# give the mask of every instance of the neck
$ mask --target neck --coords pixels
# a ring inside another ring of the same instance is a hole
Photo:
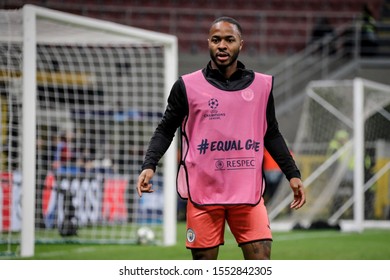
[[[233,63],[233,64],[226,67],[219,67],[212,61],[211,60],[211,65],[212,69],[216,69],[227,79],[229,79],[233,73],[237,70],[237,61]]]

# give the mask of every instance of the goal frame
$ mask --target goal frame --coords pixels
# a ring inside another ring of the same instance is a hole
[[[373,228],[390,229],[390,222],[387,220],[369,220],[365,219],[365,206],[364,197],[365,191],[383,175],[390,172],[390,162],[387,162],[372,178],[365,182],[364,173],[364,168],[365,156],[364,152],[365,142],[365,122],[364,109],[365,87],[376,90],[386,92],[390,92],[390,86],[358,77],[348,80],[325,80],[311,81],[306,88],[306,94],[324,107],[327,111],[331,112],[338,118],[342,118],[335,110],[313,92],[313,88],[320,87],[326,87],[330,85],[351,85],[353,92],[353,107],[352,120],[346,122],[353,132],[352,139],[331,156],[303,180],[304,188],[310,188],[321,174],[327,170],[351,145],[354,157],[353,188],[353,195],[339,211],[330,216],[327,222],[332,225],[339,221],[340,229],[345,232],[361,232],[369,228]],[[269,213],[269,217],[275,228],[283,231],[293,229],[296,221],[293,219],[289,222],[277,220],[277,216],[286,208],[291,201],[291,196],[286,196],[283,201],[273,208]],[[353,215],[352,219],[339,219],[341,212],[351,206],[353,207]],[[300,140],[301,136],[298,135],[295,145],[300,145]],[[301,123],[303,123],[306,117],[302,116]]]
[[[178,43],[177,36],[137,28],[106,21],[76,15],[28,4],[23,6],[23,71],[22,84],[23,93],[22,102],[30,106],[23,106],[22,113],[23,128],[22,132],[24,136],[31,135],[36,135],[36,111],[37,83],[36,79],[37,71],[36,59],[38,38],[36,22],[38,18],[44,18],[59,22],[70,22],[74,25],[78,25],[140,40],[144,42],[160,43],[164,46],[165,82],[164,88],[165,100],[167,100],[171,86],[177,78],[178,72]],[[34,256],[35,236],[34,227],[36,170],[30,166],[36,166],[36,142],[35,137],[23,137],[22,144],[23,159],[22,166],[22,217],[20,253],[22,257]],[[163,158],[164,164],[164,185],[167,186],[164,190],[163,231],[163,245],[170,246],[176,244],[176,191],[175,187],[177,146],[173,142]]]

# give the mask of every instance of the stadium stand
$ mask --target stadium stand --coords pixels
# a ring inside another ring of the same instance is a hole
[[[246,33],[246,41],[252,46],[251,53],[270,54],[291,54],[303,49],[309,39],[311,30],[317,17],[328,17],[335,27],[352,21],[358,16],[365,1],[361,0],[348,0],[344,1],[332,0],[290,0],[246,1],[242,2],[229,0],[221,1],[193,1],[171,0],[157,1],[153,0],[137,1],[108,0],[64,1],[54,0],[50,1],[42,0],[25,1],[15,0],[5,0],[0,4],[0,8],[10,9],[20,7],[26,3],[42,6],[58,10],[106,20],[151,30],[173,34],[179,37],[180,48],[181,52],[196,53],[205,49],[204,36],[210,21],[221,14],[233,16],[240,20]],[[376,17],[380,15],[383,0],[371,0],[370,4]]]
[[[259,71],[265,71],[276,76],[275,93],[275,102],[283,104],[279,108],[281,127],[286,130],[287,139],[293,142],[295,125],[291,123],[294,118],[288,113],[297,109],[303,90],[309,81],[316,79],[333,79],[349,78],[356,74],[379,82],[388,83],[387,72],[390,53],[390,37],[389,0],[383,0],[269,0],[240,1],[226,0],[206,1],[164,0],[160,1],[152,0],[87,0],[83,1],[37,0],[26,1],[20,0],[3,0],[0,4],[0,8],[5,9],[19,8],[26,3],[42,6],[57,10],[110,21],[141,28],[176,35],[179,41],[179,75],[203,67],[208,55],[206,37],[210,22],[217,17],[223,15],[233,16],[240,21],[244,30],[245,47],[241,55],[249,68]],[[353,48],[355,25],[360,20],[364,4],[368,3],[377,22],[377,32],[379,45],[375,50],[375,57],[354,57],[348,48]],[[334,37],[321,42],[322,47],[312,47],[311,34],[318,18],[326,18],[335,31]],[[316,56],[320,48],[327,48],[330,44],[337,45],[337,56]],[[313,63],[307,77],[296,69],[308,69],[307,63]]]
[[[0,9],[17,9],[27,3],[93,18],[111,21],[130,26],[176,35],[179,41],[179,75],[205,66],[208,56],[206,36],[211,21],[221,15],[233,16],[240,21],[244,30],[245,46],[241,56],[247,67],[259,71],[275,75],[274,95],[279,123],[281,129],[288,142],[294,144],[303,107],[306,86],[312,81],[321,80],[347,80],[359,77],[390,85],[389,75],[390,61],[390,0],[273,0],[247,1],[217,0],[213,1],[153,0],[85,0],[81,2],[74,0],[32,0],[28,1],[16,0],[1,0]],[[379,45],[375,48],[363,54],[360,48],[359,39],[362,7],[368,3],[377,22],[376,25]],[[334,31],[332,35],[312,40],[312,32],[319,17],[327,19]],[[390,110],[386,107],[386,114]]]

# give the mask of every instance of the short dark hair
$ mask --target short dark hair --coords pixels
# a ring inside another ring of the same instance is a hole
[[[227,16],[223,16],[218,18],[213,21],[212,26],[217,23],[220,22],[228,22],[236,26],[238,30],[240,33],[241,36],[242,34],[242,28],[239,22],[233,18]]]

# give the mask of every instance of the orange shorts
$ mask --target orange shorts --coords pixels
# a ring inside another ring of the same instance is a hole
[[[212,248],[224,244],[225,221],[239,245],[258,240],[272,240],[272,238],[267,211],[263,199],[256,206],[246,205],[229,205],[201,206],[195,205],[188,200],[187,205],[187,224],[186,247],[190,249],[193,248]]]

